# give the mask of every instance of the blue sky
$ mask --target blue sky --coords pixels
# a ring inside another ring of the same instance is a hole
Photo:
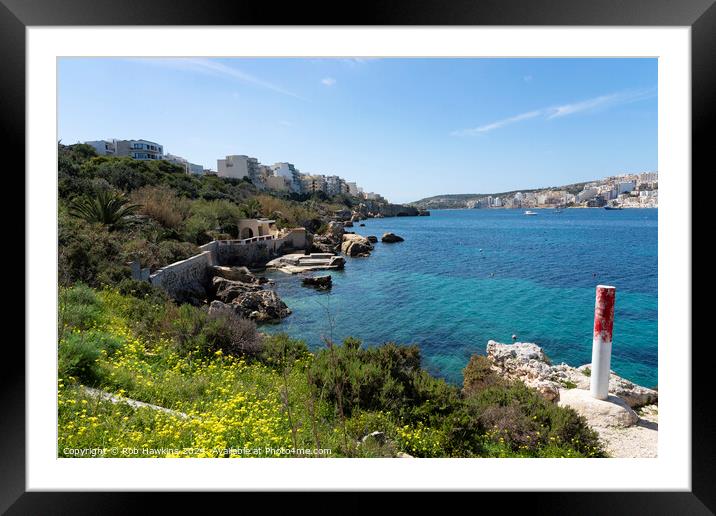
[[[294,163],[302,172],[336,174],[400,203],[442,193],[486,193],[572,183],[619,173],[657,170],[657,59],[292,59],[196,58],[178,59],[62,58],[59,63],[59,139],[66,144],[95,139],[147,139],[163,144],[166,151],[216,170],[216,159],[229,154],[247,154],[268,165],[281,160]]]

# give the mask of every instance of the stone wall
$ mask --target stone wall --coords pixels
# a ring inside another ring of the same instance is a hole
[[[185,260],[169,264],[148,277],[151,283],[166,290],[172,297],[178,300],[194,302],[203,298],[211,282],[210,265],[261,267],[278,256],[307,248],[308,242],[306,230],[302,228],[294,228],[279,238],[255,241],[233,240],[217,240],[200,246],[201,253]]]
[[[282,239],[273,239],[246,243],[235,240],[217,241],[216,254],[216,264],[226,266],[242,266],[257,267],[262,266],[272,259],[282,254],[282,250],[285,246],[285,241]]]
[[[202,299],[211,280],[209,267],[214,264],[212,253],[208,250],[182,261],[170,264],[160,269],[149,277],[150,283],[165,290],[175,299],[189,301]]]

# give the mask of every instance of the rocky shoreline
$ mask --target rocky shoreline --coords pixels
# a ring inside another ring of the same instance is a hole
[[[266,263],[264,268],[303,276],[301,284],[323,290],[329,290],[332,285],[331,275],[317,277],[310,274],[317,271],[344,269],[345,259],[340,253],[348,257],[357,258],[370,256],[379,238],[373,235],[365,237],[345,230],[347,222],[330,221],[322,234],[311,236],[307,252],[282,255]],[[260,323],[275,323],[291,314],[291,310],[280,298],[274,289],[264,287],[271,282],[265,278],[256,276],[245,266],[210,266],[211,284],[206,293],[208,297],[209,312],[230,311],[241,317]],[[381,236],[381,243],[388,244],[403,242],[403,238],[389,231]],[[361,220],[360,216],[354,213],[353,218]]]
[[[609,396],[607,400],[595,400],[589,391],[591,369],[588,364],[576,368],[566,364],[552,365],[540,346],[532,343],[503,344],[490,340],[487,345],[487,356],[492,370],[502,377],[511,380],[518,380],[537,391],[546,399],[561,406],[570,407],[585,418],[590,426],[598,433],[611,457],[656,457],[658,446],[658,391],[635,384],[611,372],[609,384]]]

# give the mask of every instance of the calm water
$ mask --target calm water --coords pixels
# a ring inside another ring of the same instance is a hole
[[[424,368],[452,382],[462,382],[462,370],[473,353],[484,353],[488,339],[509,343],[514,333],[519,340],[538,343],[555,363],[565,362],[575,366],[590,362],[595,286],[601,283],[617,287],[612,370],[631,380],[650,387],[657,384],[657,211],[645,209],[610,211],[599,209],[568,209],[557,215],[553,210],[538,210],[539,216],[525,216],[521,210],[434,210],[431,216],[365,220],[366,227],[354,227],[355,233],[380,236],[388,230],[405,237],[405,243],[379,244],[369,258],[347,258],[345,271],[333,272],[333,287],[331,292],[319,292],[301,286],[299,277],[270,272],[279,294],[294,313],[278,325],[264,326],[263,331],[288,333],[315,348],[322,346],[322,336],[331,336],[335,341],[353,335],[369,345],[390,341],[419,344],[422,352]]]

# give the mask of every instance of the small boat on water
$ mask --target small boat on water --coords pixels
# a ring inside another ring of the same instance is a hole
[[[536,215],[539,213],[532,211],[528,210],[524,212],[524,215],[528,215],[528,216],[532,215]]]
[[[618,206],[605,206],[604,209],[607,210],[623,210],[623,208]]]

